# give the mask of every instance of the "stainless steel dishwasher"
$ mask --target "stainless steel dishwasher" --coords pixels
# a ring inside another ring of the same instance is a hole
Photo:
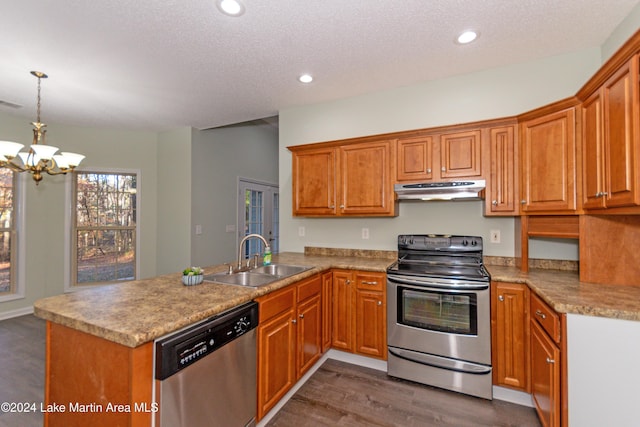
[[[256,328],[258,321],[258,303],[250,302],[156,341],[155,391],[158,408],[155,421],[157,427],[183,427],[214,426],[235,427],[256,426]]]

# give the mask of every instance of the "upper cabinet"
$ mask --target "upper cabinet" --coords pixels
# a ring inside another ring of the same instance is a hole
[[[559,111],[554,111],[554,106],[564,106],[568,103],[573,104],[574,100],[569,100],[539,111],[541,115],[536,112],[527,114],[528,118],[521,122],[520,127],[521,205],[521,212],[527,214],[568,213],[575,213],[577,208],[576,157],[576,139],[575,135],[576,121],[575,106],[565,108]]]
[[[640,152],[639,117],[638,56],[635,55],[621,67],[594,92],[583,101],[582,108],[583,206],[586,210],[610,208],[631,207],[640,205],[640,191],[638,182],[637,159]]]
[[[513,216],[519,213],[518,192],[518,184],[519,180],[517,164],[518,152],[516,124],[506,126],[491,128],[489,130],[490,145],[489,149],[490,159],[489,172],[486,187],[485,215],[490,216]]]
[[[450,180],[461,178],[479,178],[483,175],[482,166],[482,141],[480,129],[459,131],[407,137],[397,139],[396,144],[397,170],[396,182],[409,182]]]
[[[293,216],[397,216],[397,205],[393,188],[393,177],[395,173],[394,141],[388,140],[357,143],[329,144],[318,144],[289,147],[293,154],[292,162]]]

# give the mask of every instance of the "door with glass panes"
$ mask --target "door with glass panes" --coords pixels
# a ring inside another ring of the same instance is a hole
[[[277,253],[279,249],[279,232],[278,215],[279,197],[278,186],[272,184],[244,179],[240,178],[239,183],[238,210],[238,244],[247,234],[261,234],[270,244],[272,253]],[[243,258],[251,258],[255,254],[264,255],[264,244],[258,239],[249,239],[243,249]]]

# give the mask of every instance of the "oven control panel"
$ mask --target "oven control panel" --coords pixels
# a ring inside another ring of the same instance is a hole
[[[483,239],[479,236],[466,236],[437,234],[421,234],[419,235],[414,234],[410,235],[398,235],[398,249],[434,251],[459,252],[475,252],[482,251],[483,245]]]

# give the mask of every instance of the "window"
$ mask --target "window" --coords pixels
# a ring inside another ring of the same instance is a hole
[[[239,205],[239,214],[238,223],[240,232],[238,236],[238,242],[248,234],[260,234],[269,242],[272,253],[279,253],[279,224],[278,220],[279,198],[278,187],[272,184],[258,182],[240,178],[239,181],[240,196],[238,201]],[[251,239],[246,244],[243,254],[245,258],[249,258],[255,254],[260,254],[264,252],[263,244],[259,241],[255,239]]]
[[[14,207],[16,196],[15,187],[16,179],[15,175],[9,168],[2,168],[0,171],[0,296],[16,294],[15,268],[16,250],[15,252],[16,234]]]
[[[136,276],[137,200],[137,175],[133,173],[82,172],[74,174],[73,189],[73,217],[74,221],[72,233],[72,284],[77,286],[108,283],[125,280],[135,280]]]

